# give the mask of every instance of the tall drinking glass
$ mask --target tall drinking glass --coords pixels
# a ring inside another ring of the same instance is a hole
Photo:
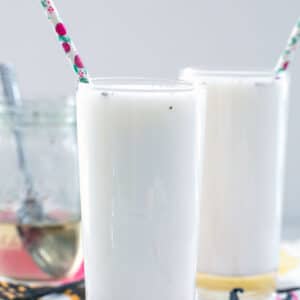
[[[80,84],[77,96],[80,179],[81,188],[87,295],[88,300],[114,300],[119,299],[142,300],[193,300],[195,289],[198,205],[198,181],[203,131],[205,92],[203,88],[195,90],[192,85],[180,82],[134,79],[94,79],[90,85]]]
[[[228,291],[237,288],[243,288],[250,298],[259,297],[265,298],[271,295],[275,288],[276,271],[278,270],[284,166],[288,98],[288,81],[286,77],[276,80],[272,72],[208,72],[190,69],[185,69],[180,77],[186,80],[206,84],[207,88],[207,109],[204,158],[204,170],[200,200],[199,248],[197,282],[201,299],[214,298],[224,293],[224,299],[228,299]]]

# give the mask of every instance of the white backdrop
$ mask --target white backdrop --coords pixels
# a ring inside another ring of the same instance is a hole
[[[97,76],[145,76],[176,77],[180,68],[194,65],[206,68],[231,68],[272,69],[285,43],[293,24],[300,14],[300,0],[144,0],[56,0],[57,5],[72,35],[91,74]],[[23,95],[55,95],[73,93],[75,86],[75,79],[58,45],[40,6],[40,0],[0,0],[1,17],[0,22],[0,60],[13,62],[17,67]],[[300,57],[299,52],[292,69],[292,86],[289,133],[286,190],[285,199],[289,214],[300,217]]]

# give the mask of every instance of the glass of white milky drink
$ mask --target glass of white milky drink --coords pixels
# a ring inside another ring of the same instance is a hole
[[[207,109],[205,139],[203,185],[200,197],[199,250],[197,276],[200,299],[223,299],[228,299],[228,292],[236,287],[244,289],[243,297],[267,299],[275,289],[276,272],[278,268],[284,164],[288,99],[288,81],[285,76],[275,80],[273,72],[208,72],[191,69],[185,69],[180,77],[186,80],[206,84],[207,88]]]
[[[205,110],[205,90],[186,83],[169,81],[134,79],[94,79],[88,84],[83,83],[79,85],[77,100],[78,130],[84,242],[86,273],[87,296],[88,300],[192,300],[195,292],[199,174]]]

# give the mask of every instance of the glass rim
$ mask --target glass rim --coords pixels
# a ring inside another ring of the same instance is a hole
[[[149,92],[158,93],[190,92],[195,89],[194,85],[183,80],[175,79],[154,78],[138,77],[96,77],[90,79],[90,84],[83,83],[79,83],[79,87],[87,87],[93,90],[101,92],[119,92],[124,93],[128,92],[141,93]]]
[[[240,78],[267,78],[276,79],[275,74],[273,70],[264,70],[260,69],[256,70],[244,70],[240,69],[224,70],[213,70],[215,69],[210,70],[202,69],[194,67],[188,67],[181,70],[179,78],[182,80],[186,79],[187,77],[206,78]],[[287,76],[287,74],[284,75]]]

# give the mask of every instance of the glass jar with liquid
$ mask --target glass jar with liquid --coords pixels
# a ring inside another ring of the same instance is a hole
[[[24,101],[22,106],[8,106],[4,101],[0,102],[0,243],[0,276],[27,281],[54,280],[72,276],[78,269],[82,261],[80,242],[80,214],[77,157],[75,106],[73,100],[66,99],[40,99]],[[37,207],[36,203],[42,212],[38,220],[27,216]],[[29,207],[30,201],[34,202],[33,207]]]

